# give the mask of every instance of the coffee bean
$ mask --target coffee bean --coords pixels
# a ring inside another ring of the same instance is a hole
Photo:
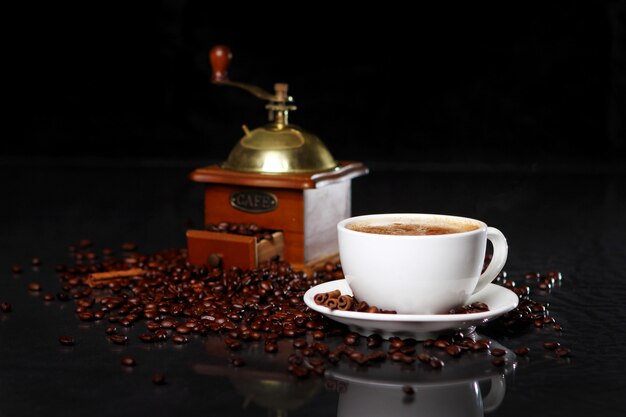
[[[355,333],[350,333],[344,337],[344,343],[349,346],[354,346],[358,344],[359,339],[359,335]]]
[[[138,337],[142,342],[147,343],[153,343],[157,341],[158,339],[158,337],[153,333],[143,333],[138,336]]]
[[[4,313],[8,313],[12,311],[12,306],[10,303],[6,302],[2,302],[1,304],[0,302],[0,311],[2,311]]]
[[[571,351],[569,348],[561,346],[560,346],[556,348],[555,349],[555,353],[560,357],[566,357],[570,356],[571,352]]]
[[[413,388],[409,385],[404,385],[402,389],[404,393],[404,394],[413,396],[415,392]]]
[[[153,384],[158,385],[164,385],[166,382],[165,375],[162,373],[154,373],[151,379]]]
[[[33,259],[32,257],[31,264],[34,266],[40,266],[42,263],[41,259],[34,257]]]
[[[138,247],[136,243],[130,242],[126,242],[121,245],[121,249],[126,252],[131,252],[137,250]]]
[[[29,291],[37,292],[42,290],[42,285],[37,282],[32,282],[28,284],[27,287]]]
[[[436,369],[441,369],[444,365],[444,363],[439,359],[435,357],[431,357],[429,361],[429,364],[431,368]]]
[[[293,347],[297,349],[302,349],[308,346],[308,344],[306,340],[304,339],[295,339],[293,342]]]
[[[171,337],[172,342],[176,343],[177,344],[184,344],[188,342],[188,338],[185,336],[181,334],[176,334]]]
[[[495,357],[500,357],[506,355],[506,351],[503,349],[497,348],[495,348],[491,350],[491,355]]]
[[[434,346],[437,348],[442,349],[446,349],[450,344],[448,341],[440,339],[439,339],[434,342]]]
[[[316,330],[311,333],[312,337],[316,340],[323,340],[326,336],[324,332],[320,330]]]
[[[246,363],[244,359],[240,357],[235,357],[231,359],[231,362],[233,366],[238,367],[244,366]]]
[[[560,343],[555,341],[544,341],[543,344],[544,348],[550,350],[554,350],[560,347]]]
[[[457,345],[450,345],[445,348],[446,353],[451,356],[456,357],[460,356],[461,352],[462,354],[462,349]]]
[[[181,325],[176,327],[176,332],[182,334],[187,334],[191,333],[191,328],[188,327],[184,325]]]
[[[423,342],[423,346],[426,348],[428,348],[434,346],[435,340],[431,339],[427,339]]]
[[[527,355],[530,351],[531,350],[527,347],[523,346],[515,349],[515,351],[514,351],[516,355],[522,357]]]
[[[383,340],[381,336],[377,334],[372,334],[374,335],[370,335],[367,339],[367,346],[370,348],[375,348],[381,346]]]
[[[121,359],[121,365],[129,367],[136,366],[136,362],[134,358],[130,356],[123,356]]]
[[[53,301],[55,299],[55,295],[51,293],[45,293],[43,297],[44,301]]]
[[[371,352],[367,355],[367,357],[368,361],[373,362],[381,362],[387,359],[387,355],[384,351],[380,350],[376,350]]]
[[[422,352],[418,354],[417,357],[421,362],[425,363],[429,363],[431,358],[431,355],[426,352]]]
[[[503,357],[494,357],[491,362],[492,362],[493,365],[497,367],[503,366],[505,363],[505,358]]]
[[[60,336],[58,339],[58,340],[61,345],[68,346],[73,346],[75,343],[75,339],[71,336]]]
[[[78,314],[78,318],[82,321],[91,321],[94,319],[94,315],[93,311],[87,310],[79,313]]]
[[[360,365],[366,365],[368,361],[368,357],[364,354],[360,352],[356,351],[354,352],[353,352],[349,355],[349,359],[356,363]]]
[[[113,343],[121,345],[126,344],[128,339],[127,336],[118,334],[113,334],[115,335],[111,335],[109,338]]]
[[[278,350],[278,346],[276,343],[272,342],[268,343],[266,343],[264,347],[265,352],[270,353],[276,353]]]
[[[474,343],[473,342],[471,350],[472,349],[474,351],[481,351],[486,350],[489,348],[489,344],[482,341],[478,341]]]
[[[525,274],[524,278],[528,280],[532,280],[539,279],[541,275],[537,272],[529,272]]]
[[[393,337],[389,339],[389,346],[390,350],[397,350],[403,347],[404,346],[404,342],[400,338],[396,337]]]
[[[17,264],[13,264],[11,268],[12,273],[17,274],[21,274],[23,270],[21,265]]]
[[[93,244],[91,240],[87,239],[81,239],[78,244],[78,247],[82,249],[85,249],[91,247]]]

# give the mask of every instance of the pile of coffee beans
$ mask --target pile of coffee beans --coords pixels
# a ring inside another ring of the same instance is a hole
[[[83,240],[69,249],[77,263],[70,266],[60,265],[56,268],[61,284],[61,291],[45,293],[44,300],[73,301],[76,320],[85,322],[106,320],[110,323],[105,332],[110,343],[121,345],[133,343],[172,343],[180,345],[188,343],[191,335],[219,334],[230,355],[228,361],[232,367],[246,366],[246,360],[236,353],[248,344],[262,344],[266,354],[272,355],[285,348],[284,340],[291,340],[285,366],[287,371],[299,378],[324,374],[326,367],[344,359],[362,367],[387,361],[403,364],[417,364],[431,370],[443,369],[448,359],[470,354],[489,354],[494,367],[506,364],[504,349],[493,347],[488,339],[475,339],[459,332],[447,334],[421,342],[411,339],[392,338],[386,342],[378,335],[362,336],[308,308],[303,301],[303,295],[310,288],[321,283],[344,278],[340,264],[328,263],[310,276],[277,259],[263,263],[257,269],[245,270],[235,267],[224,269],[193,265],[188,262],[186,249],[168,249],[149,254],[137,253],[137,244],[123,243],[120,257],[113,258],[113,249],[104,249],[100,258],[89,240]],[[556,271],[545,274],[529,273],[523,278],[523,285],[502,273],[497,283],[514,290],[521,300],[518,307],[497,320],[497,324],[511,333],[529,327],[542,328],[551,326],[557,333],[563,330],[548,312],[547,305],[529,299],[531,286],[546,292],[560,283],[562,275]],[[90,287],[87,278],[94,273],[126,270],[139,267],[145,272],[141,275],[120,278]],[[570,349],[553,340],[547,340],[542,346],[559,357],[569,357]],[[488,307],[481,302],[450,311],[454,314],[487,311]],[[120,333],[119,328],[140,326],[144,329],[135,341]],[[78,344],[72,335],[60,335],[58,341],[66,347]],[[516,355],[525,357],[531,350],[526,345],[513,348]],[[165,374],[154,373],[154,384],[165,384]],[[124,356],[122,366],[136,366],[136,359]],[[27,290],[35,292],[44,290],[38,283],[28,283]],[[217,227],[230,233],[232,225],[220,223]],[[4,312],[11,311],[10,303],[2,303],[0,307]]]
[[[242,223],[224,222],[226,221],[218,223],[210,223],[205,225],[205,229],[208,231],[224,233],[228,233],[249,236],[255,236],[258,241],[265,239],[270,241],[274,239],[272,235],[278,230],[264,228],[254,223]]]

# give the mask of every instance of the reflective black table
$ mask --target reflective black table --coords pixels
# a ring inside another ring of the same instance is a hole
[[[444,213],[478,218],[506,233],[510,254],[504,270],[521,286],[527,272],[561,271],[564,280],[547,292],[531,286],[531,298],[548,306],[549,313],[563,329],[557,332],[552,323],[508,331],[501,318],[478,328],[471,338],[490,340],[491,347],[505,350],[505,365],[495,366],[488,352],[467,353],[457,359],[438,352],[446,366],[436,371],[417,361],[406,365],[389,360],[364,368],[346,359],[326,367],[325,375],[299,379],[286,372],[287,356],[294,351],[291,340],[281,339],[277,355],[266,354],[260,343],[247,343],[239,353],[247,366],[233,367],[221,335],[191,335],[188,344],[144,344],[137,339],[140,325],[126,329],[130,342],[123,346],[112,344],[105,334],[107,320],[82,322],[76,319],[74,301],[44,301],[45,292],[58,293],[61,285],[54,266],[73,263],[67,248],[83,239],[91,239],[97,252],[108,246],[118,253],[122,242],[136,242],[142,253],[185,246],[185,229],[202,225],[202,188],[187,179],[197,160],[178,164],[148,161],[4,161],[0,166],[1,217],[0,252],[0,303],[10,303],[10,311],[0,312],[0,416],[81,415],[351,416],[390,415],[397,416],[476,415],[511,416],[543,415],[558,416],[587,415],[617,416],[626,414],[626,307],[626,172],[622,166],[508,167],[496,169],[446,165],[405,167],[370,165],[371,173],[353,183],[353,213],[402,212]],[[542,346],[545,341],[557,341],[572,350],[570,356],[560,357]],[[126,354],[137,359],[136,367],[122,367],[119,360]],[[75,336],[75,346],[62,346],[57,339],[64,334]],[[165,374],[166,384],[156,386],[151,379],[156,372]],[[531,347],[528,355],[520,358],[512,351],[521,346]],[[30,282],[40,282],[43,291],[28,291]],[[18,275],[11,270],[16,263],[24,269]],[[41,259],[41,266],[32,266],[33,257]],[[339,343],[329,336],[327,344]]]

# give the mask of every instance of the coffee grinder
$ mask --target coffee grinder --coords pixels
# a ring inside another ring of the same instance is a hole
[[[289,112],[296,110],[293,99],[288,93],[288,84],[276,83],[272,94],[256,86],[229,80],[227,72],[232,56],[228,47],[216,46],[209,53],[212,70],[211,81],[217,85],[241,88],[267,102],[269,124],[250,130],[244,125],[244,134],[222,164],[197,168],[190,175],[191,180],[204,184],[204,224],[233,223],[253,223],[263,228],[273,230],[272,238],[259,240],[255,237],[201,230],[187,230],[189,260],[195,264],[210,264],[211,266],[252,268],[275,255],[290,263],[296,269],[310,271],[327,262],[338,261],[338,249],[336,223],[351,215],[351,180],[368,173],[367,167],[357,161],[336,161],[322,141],[315,135],[289,122]]]

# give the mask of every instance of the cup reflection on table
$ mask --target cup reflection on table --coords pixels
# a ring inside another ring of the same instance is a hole
[[[434,383],[430,386],[413,386],[414,394],[409,396],[403,392],[402,386],[392,386],[384,384],[349,382],[344,393],[340,395],[337,416],[341,417],[357,415],[361,417],[386,415],[397,416],[483,416],[485,412],[490,412],[496,409],[503,400],[505,392],[505,382],[504,375],[490,377],[491,387],[488,393],[483,397],[478,379],[468,382],[440,385]]]
[[[405,416],[483,416],[485,412],[491,412],[497,409],[503,401],[506,391],[505,375],[513,374],[516,363],[514,354],[507,349],[506,365],[498,368],[492,364],[490,354],[469,353],[459,359],[457,363],[451,363],[443,370],[417,369],[395,369],[394,363],[385,363],[378,369],[370,368],[363,372],[358,369],[342,366],[332,373],[338,384],[342,385],[339,395],[337,417],[356,416],[363,417],[384,415],[400,417]],[[413,394],[405,393],[405,387],[411,387]],[[492,345],[500,347],[497,343],[492,341]],[[415,368],[422,367],[416,363]]]

